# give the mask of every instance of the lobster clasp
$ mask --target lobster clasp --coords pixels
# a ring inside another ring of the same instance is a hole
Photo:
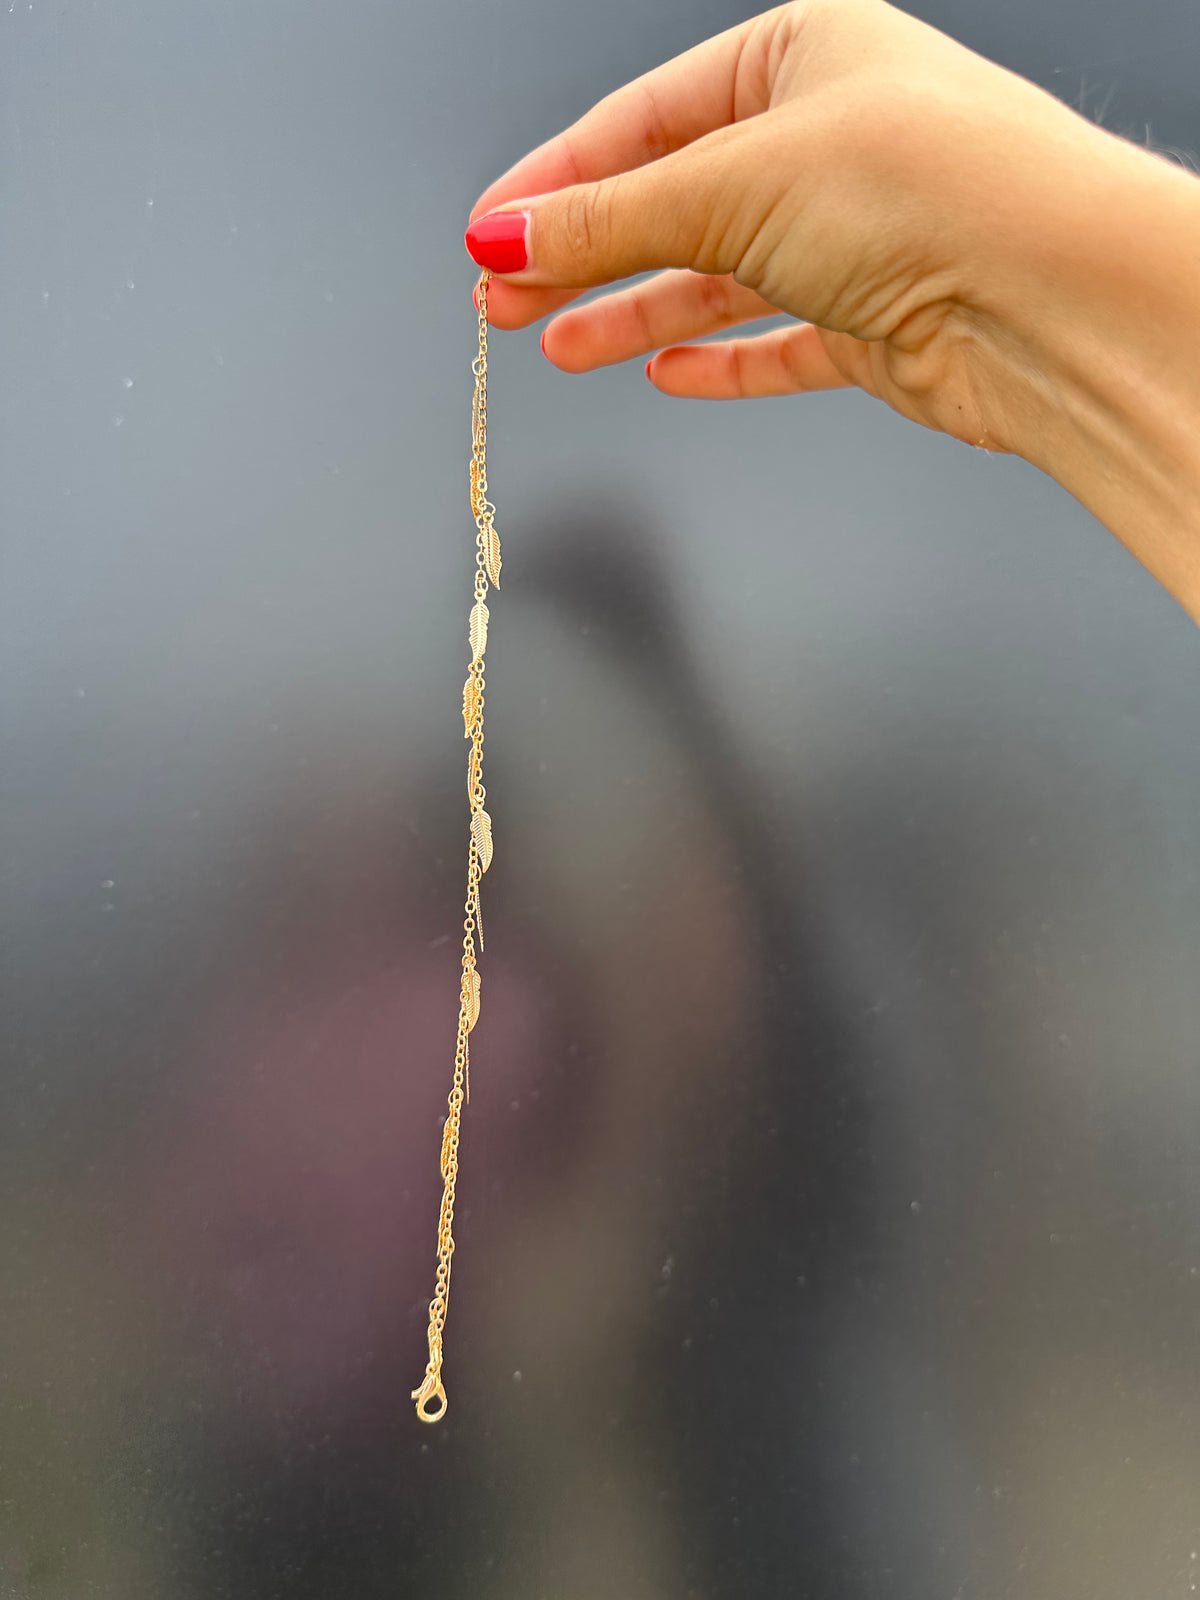
[[[412,1397],[416,1402],[417,1417],[424,1422],[431,1423],[438,1421],[446,1412],[448,1403],[446,1393],[439,1374],[428,1371],[422,1384],[417,1390],[412,1391]],[[438,1402],[438,1409],[428,1409],[430,1402]]]

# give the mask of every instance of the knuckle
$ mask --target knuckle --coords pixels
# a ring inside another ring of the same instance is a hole
[[[566,198],[563,216],[563,244],[569,260],[589,260],[596,252],[600,243],[600,211],[595,188],[589,185],[572,190]]]
[[[647,306],[645,293],[635,289],[630,293],[630,305],[641,348],[654,349],[658,343]]]
[[[698,274],[698,291],[701,312],[707,321],[723,322],[729,318],[729,296],[727,279],[718,274]]]
[[[654,161],[673,151],[675,144],[650,84],[643,84],[645,150],[649,160]]]
[[[731,374],[733,395],[737,398],[747,398],[749,394],[744,356],[745,352],[744,341],[736,340],[730,343],[728,352]]]
[[[795,392],[806,388],[805,354],[801,336],[802,330],[788,330],[789,336],[781,341],[780,350],[780,364],[786,379]]]

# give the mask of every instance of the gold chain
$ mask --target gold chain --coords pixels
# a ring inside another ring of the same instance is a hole
[[[495,508],[487,498],[486,449],[487,365],[487,294],[490,272],[482,272],[477,293],[479,351],[472,365],[475,381],[472,414],[472,452],[470,464],[471,509],[476,523],[475,603],[470,614],[468,631],[472,660],[463,691],[464,733],[471,743],[468,759],[469,837],[460,1003],[454,1071],[443,1134],[440,1163],[444,1186],[439,1222],[435,1294],[429,1308],[428,1346],[429,1357],[423,1382],[412,1394],[419,1419],[428,1423],[440,1420],[448,1407],[441,1378],[443,1333],[447,1311],[454,1240],[452,1233],[462,1105],[469,1100],[469,1036],[480,1015],[480,977],[476,964],[476,940],[483,951],[479,882],[492,860],[492,823],[484,804],[487,795],[482,780],[485,665],[489,612],[486,602],[489,585],[500,588],[501,549],[493,521]]]

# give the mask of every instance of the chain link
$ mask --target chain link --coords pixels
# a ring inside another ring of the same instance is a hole
[[[453,1075],[443,1133],[440,1164],[444,1185],[438,1228],[435,1292],[429,1308],[428,1361],[423,1382],[412,1394],[420,1420],[433,1423],[444,1416],[448,1403],[441,1377],[443,1335],[447,1313],[454,1242],[453,1229],[462,1106],[469,1101],[469,1036],[479,1017],[480,979],[476,963],[476,935],[481,950],[480,881],[491,860],[491,820],[485,809],[486,790],[482,780],[484,735],[486,610],[489,580],[499,587],[500,550],[493,522],[495,508],[487,498],[486,452],[488,319],[487,294],[490,273],[485,270],[478,281],[478,354],[472,364],[475,383],[472,409],[471,508],[476,524],[475,608],[472,613],[472,661],[464,691],[464,727],[471,744],[468,771],[470,825],[459,1016]]]

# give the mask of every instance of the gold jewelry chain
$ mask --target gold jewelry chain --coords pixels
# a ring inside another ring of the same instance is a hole
[[[464,735],[472,742],[468,757],[469,841],[459,1018],[453,1078],[443,1132],[440,1166],[444,1184],[438,1231],[436,1288],[429,1310],[428,1345],[429,1357],[423,1382],[412,1394],[419,1419],[428,1423],[441,1419],[448,1405],[441,1377],[443,1332],[446,1319],[454,1244],[452,1232],[462,1105],[469,1100],[469,1036],[480,1014],[480,977],[476,964],[476,942],[483,949],[479,882],[492,861],[492,829],[482,777],[484,690],[489,611],[486,601],[489,585],[500,588],[501,548],[493,521],[495,508],[487,498],[486,451],[487,367],[487,292],[490,274],[486,269],[477,284],[479,352],[472,365],[475,381],[472,414],[472,452],[470,464],[470,499],[476,526],[475,602],[470,614],[468,631],[472,662],[463,690]]]

